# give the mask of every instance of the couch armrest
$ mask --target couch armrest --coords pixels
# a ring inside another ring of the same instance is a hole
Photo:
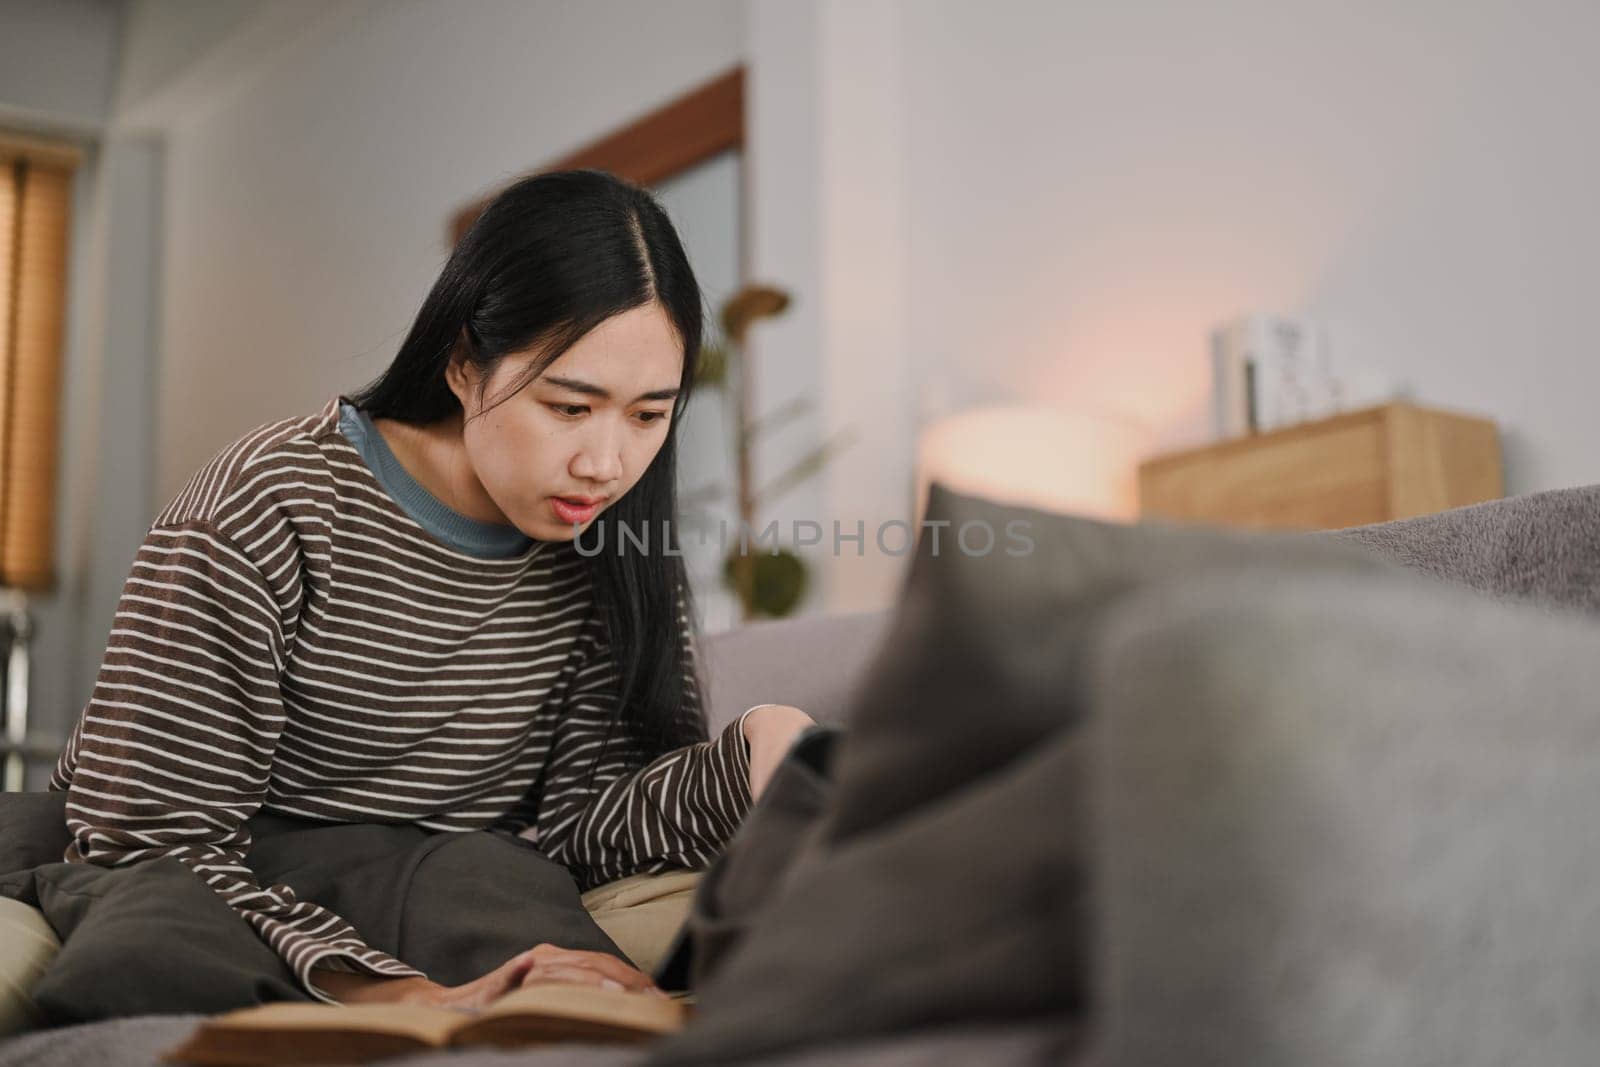
[[[821,615],[749,623],[702,639],[709,694],[707,712],[708,730],[713,736],[751,706],[767,703],[790,704],[805,711],[819,722],[843,722],[855,687],[878,648],[891,614],[887,609],[847,614]]]

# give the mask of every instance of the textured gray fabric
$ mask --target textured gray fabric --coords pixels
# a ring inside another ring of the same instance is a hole
[[[1417,1065],[1591,1064],[1600,1048],[1600,894],[1600,830],[1600,628],[1581,616],[1558,616],[1422,581],[1308,574],[1292,578],[1240,571],[1149,585],[1107,616],[1095,658],[1098,996],[1108,1024],[1105,1063],[1133,1067]]]
[[[1097,623],[1097,609],[1143,582],[1236,563],[1270,568],[1286,576],[1308,568],[1336,567],[1349,573],[1406,574],[1400,567],[1355,545],[1299,535],[1206,529],[1166,524],[1122,525],[1016,507],[958,494],[935,482],[930,488],[925,521],[994,531],[998,547],[983,555],[957,550],[947,532],[943,551],[923,537],[880,651],[858,687],[848,718],[852,736],[839,754],[838,801],[829,812],[827,836],[834,843],[890,822],[924,803],[941,798],[997,769],[1084,712],[1081,662]],[[1032,551],[1009,555],[1004,532],[1025,521]]]
[[[146,1014],[226,1011],[246,1004],[309,999],[279,958],[226,903],[175,859],[156,859],[114,870],[87,864],[54,863],[0,879],[0,894],[39,908],[64,945],[28,992],[51,1026]]]
[[[1441,579],[1505,599],[1515,599],[1600,615],[1600,484],[1496,500],[1421,517],[1336,531],[1326,536],[1358,543],[1397,561]]]
[[[823,1045],[782,1055],[755,1057],[738,1063],[771,1067],[975,1067],[1065,1067],[1073,1062],[1073,1050],[1081,1039],[1077,1029],[1046,1023],[980,1027],[938,1028],[900,1038]],[[429,1054],[390,1062],[411,1067],[535,1067],[571,1062],[574,1067],[618,1067],[636,1062],[630,1059],[602,1060],[597,1057],[606,1051],[596,1047],[582,1049],[580,1054],[597,1058],[544,1059],[555,1050],[542,1051],[537,1059],[519,1051]]]
[[[1084,778],[1087,771],[1079,727],[1089,710],[1083,666],[1106,605],[1148,578],[1244,562],[1285,577],[1310,567],[1403,579],[1405,571],[1353,546],[1289,535],[1205,531],[1169,526],[1128,527],[1010,507],[954,493],[935,483],[925,515],[955,531],[984,524],[997,533],[1027,521],[1032,552],[971,552],[923,539],[878,655],[855,693],[835,767],[833,793],[770,901],[700,993],[700,1015],[688,1030],[656,1050],[657,1063],[689,1064],[774,1053],[804,1043],[910,1031],[930,1024],[1021,1018],[1086,1019],[1088,979]],[[738,863],[736,841],[718,865]]]
[[[1007,1004],[1020,1013],[1072,1015],[1084,1007],[1077,990],[1089,967],[1075,941],[1089,926],[1080,898],[1087,859],[1074,840],[1086,806],[1074,792],[1084,769],[1076,754],[1036,790],[1027,768],[1044,753],[1073,751],[1071,732],[1101,697],[1087,683],[1088,660],[1110,611],[1151,585],[1201,582],[1217,572],[1273,590],[1315,577],[1335,589],[1346,583],[1395,598],[1466,597],[1402,568],[1428,565],[1428,551],[1403,552],[1408,530],[1421,545],[1439,544],[1440,524],[1337,537],[1234,532],[1152,524],[1127,527],[1000,506],[933,486],[927,514],[957,529],[974,522],[999,530],[1024,517],[1035,549],[1029,555],[932,553],[925,538],[878,651],[845,714],[851,730],[838,758],[836,791],[773,902],[701,994],[702,1015],[691,1030],[658,1050],[659,1063],[705,1062],[788,1047],[798,1041],[913,1028],[938,1011],[946,1019],[982,1019]],[[1490,545],[1516,526],[1503,521],[1463,522],[1460,516],[1439,521],[1478,545]],[[1047,913],[1007,894],[1026,878],[1049,893],[1055,907]],[[940,849],[962,862],[935,880],[928,865]],[[1226,657],[1235,647],[1220,626],[1213,647],[1193,655]],[[1582,587],[1582,569],[1567,568],[1553,584],[1560,591]],[[1406,644],[1392,635],[1387,650],[1403,679]],[[1582,536],[1582,520],[1558,524],[1566,537]],[[1485,582],[1490,576],[1467,567],[1456,580]],[[893,991],[861,977],[895,975]],[[940,983],[955,974],[964,984],[959,996]],[[1561,537],[1552,535],[1544,549],[1559,554]],[[1484,557],[1515,558],[1503,545]],[[1516,582],[1512,567],[1494,573]]]
[[[685,988],[704,989],[723,961],[770,904],[782,894],[782,882],[792,872],[794,859],[806,849],[830,794],[832,756],[844,736],[844,728],[836,724],[820,724],[803,732],[777,767],[763,793],[728,848],[699,881],[679,947],[688,957]]]
[[[161,1053],[180,1044],[204,1016],[159,1015],[134,1017],[34,1032],[0,1043],[0,1067],[154,1067],[161,1062]]]
[[[1078,1062],[1076,1051],[1083,1041],[1080,1027],[1054,1020],[1036,1023],[935,1028],[906,1036],[823,1046],[779,1056],[763,1057],[748,1062],[770,1067],[975,1067],[1063,1067]]]
[[[1082,976],[1071,962],[1083,956],[1078,833],[1085,753],[1080,732],[1069,726],[1003,773],[990,776],[958,796],[910,812],[889,832],[867,835],[798,860],[779,893],[699,993],[698,1016],[688,1028],[652,1049],[652,1066],[733,1063],[832,1044],[956,1025],[1035,1020],[1069,1029],[1072,1019],[1082,1023]]]
[[[64,797],[59,793],[35,791],[5,794],[0,799],[0,874],[61,861],[70,841],[65,822]]]
[[[541,941],[625,957],[583,907],[572,875],[527,841],[507,832],[434,833],[410,825],[330,824],[260,813],[246,823],[253,842],[246,861],[264,884],[288,884],[298,897],[335,910],[353,925],[367,943],[412,963],[436,981],[452,986],[472,980]],[[60,861],[0,874],[0,893],[41,909],[64,945],[30,992],[48,1021],[59,1024],[159,1013],[217,1012],[272,1001],[309,999],[289,969],[244,920],[186,867],[166,858],[115,868]],[[42,841],[51,842],[62,832],[64,793],[0,795],[0,811],[27,814],[0,820],[13,829],[35,826]]]

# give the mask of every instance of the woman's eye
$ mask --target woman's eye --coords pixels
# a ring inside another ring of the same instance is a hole
[[[588,411],[587,405],[557,404],[548,405],[562,416],[572,418],[577,417]],[[655,423],[666,417],[663,412],[639,412],[638,416],[641,422],[647,424]]]

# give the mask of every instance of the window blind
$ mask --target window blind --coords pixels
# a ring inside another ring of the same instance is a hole
[[[54,582],[55,493],[72,185],[80,154],[71,147],[0,135],[0,586],[29,591],[47,590]]]

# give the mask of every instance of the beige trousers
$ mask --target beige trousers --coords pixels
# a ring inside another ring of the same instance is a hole
[[[677,871],[656,875],[638,875],[597,887],[582,895],[582,903],[593,919],[640,970],[651,974],[663,962],[676,934],[688,916],[694,891],[703,872]]]
[[[675,935],[687,917],[692,896],[702,872],[681,871],[657,875],[638,875],[600,886],[582,895],[582,902],[596,922],[639,969],[651,974],[663,959]],[[0,1038],[30,1029],[41,1021],[28,992],[60,948],[56,935],[38,909],[0,896]]]
[[[42,1021],[28,991],[59,949],[59,940],[41,912],[20,902],[0,896],[0,1038],[29,1029]]]

